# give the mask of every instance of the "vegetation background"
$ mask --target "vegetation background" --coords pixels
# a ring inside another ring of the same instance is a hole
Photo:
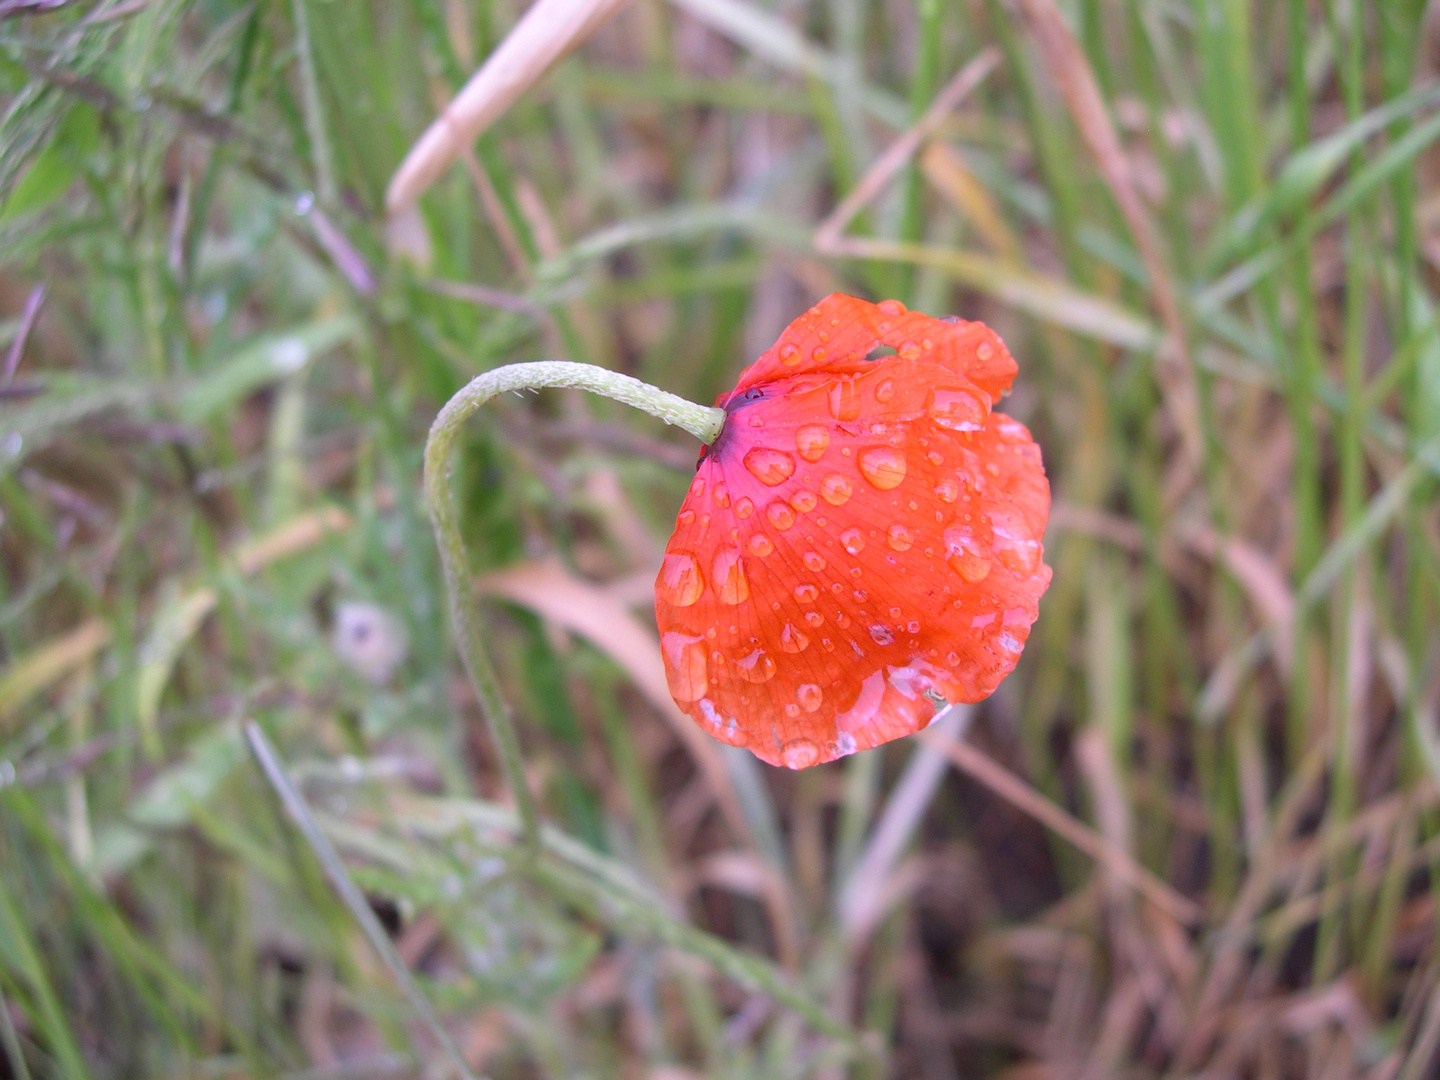
[[[419,215],[387,224],[382,193],[407,148],[521,13],[513,0],[0,0],[0,1076],[29,1077],[575,1077],[1431,1078],[1440,1073],[1440,718],[1440,316],[1438,11],[1420,0],[636,0],[528,93],[422,197]],[[551,831],[539,856],[521,853],[498,763],[455,653],[418,477],[424,436],[437,407],[471,375],[515,359],[564,358],[610,366],[707,402],[805,306],[835,289],[989,321],[1022,362],[1010,410],[1042,443],[1056,501],[1046,552],[1056,574],[1021,666],[993,698],[916,738],[795,775],[697,737],[666,699],[654,644],[649,587],[697,448],[646,417],[563,392],[495,402],[467,427],[456,472],[490,648],[520,725],[526,771]],[[887,173],[882,159],[964,65],[990,66],[958,108],[936,110]],[[817,226],[858,188],[854,220]]]

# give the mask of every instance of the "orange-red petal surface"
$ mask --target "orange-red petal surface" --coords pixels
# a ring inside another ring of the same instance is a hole
[[[657,617],[669,687],[680,706],[717,739],[749,749],[768,763],[802,769],[924,728],[944,704],[987,697],[1016,664],[1050,576],[1041,545],[1050,495],[1038,450],[1023,425],[990,409],[1017,371],[1004,343],[983,324],[931,319],[889,300],[877,306],[837,293],[795,321],[720,401],[729,415],[721,435],[702,457],[656,581]],[[895,354],[870,358],[879,345]]]

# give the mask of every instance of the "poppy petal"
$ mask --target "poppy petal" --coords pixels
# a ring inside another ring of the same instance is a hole
[[[786,330],[779,342],[811,345],[808,362],[774,370],[775,348],[750,367],[726,402],[726,428],[700,462],[656,582],[657,615],[670,690],[680,706],[713,735],[777,765],[801,768],[886,742],[924,727],[946,702],[976,701],[990,694],[1017,662],[1051,573],[1041,557],[1050,496],[1038,450],[1024,426],[989,407],[1013,374],[1014,363],[992,332],[833,296]],[[910,348],[867,362],[877,326]],[[841,348],[830,366],[818,366],[813,353],[826,326],[828,342]],[[974,345],[990,342],[990,356],[980,361]],[[838,310],[856,317],[830,323]]]

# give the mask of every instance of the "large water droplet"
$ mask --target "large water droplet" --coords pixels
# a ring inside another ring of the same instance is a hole
[[[818,596],[818,588],[812,584],[806,583],[798,586],[794,589],[794,594],[797,600],[805,604],[814,603]]]
[[[960,490],[958,483],[952,478],[947,477],[943,479],[935,486],[934,491],[938,499],[945,503],[954,503],[959,496]]]
[[[778,353],[780,360],[786,366],[794,366],[800,363],[801,357],[799,348],[793,343],[788,342],[780,346]]]
[[[892,644],[894,640],[894,634],[890,627],[883,624],[875,624],[868,628],[869,634],[876,643],[883,646]]]
[[[989,361],[992,357],[995,351],[989,342],[981,342],[976,349],[976,356],[981,362]]]
[[[826,560],[818,553],[813,551],[807,551],[802,556],[802,561],[806,568],[814,572],[818,572],[822,571],[826,568],[827,564]]]
[[[730,497],[727,486],[723,481],[716,484],[712,491],[712,499],[716,505],[722,508],[726,508],[730,506]]]
[[[723,604],[736,605],[745,601],[749,595],[749,588],[740,553],[737,548],[727,546],[720,549],[713,560],[711,580],[716,594]]]
[[[909,528],[901,523],[892,524],[887,533],[887,539],[890,546],[897,551],[906,551],[913,545],[914,539],[913,534]]]
[[[823,698],[822,690],[817,684],[803,683],[796,688],[796,700],[803,710],[813,713],[820,708]]]
[[[943,536],[946,546],[946,561],[965,581],[973,584],[983,580],[989,573],[991,565],[972,529],[967,526],[954,526],[944,531]]]
[[[805,612],[804,621],[813,628],[817,628],[823,625],[824,621],[823,615],[816,611]]]
[[[817,498],[813,492],[802,489],[794,494],[789,501],[791,505],[798,513],[807,513],[813,510],[817,504]]]
[[[736,517],[743,520],[749,518],[753,513],[754,509],[754,505],[750,497],[742,497],[735,502],[734,510]]]
[[[906,474],[907,463],[904,453],[894,447],[870,447],[860,451],[858,462],[861,473],[869,483],[881,490],[891,490],[903,482]]]
[[[662,598],[675,606],[682,607],[693,605],[704,592],[704,582],[700,569],[692,557],[683,553],[667,553],[663,560],[658,590]]]
[[[708,689],[707,662],[702,637],[683,634],[678,632],[667,632],[661,636],[662,654],[664,659],[668,685],[673,697],[678,701],[686,702],[695,701],[703,697]]]
[[[941,426],[952,430],[963,431],[980,430],[984,425],[989,410],[976,394],[960,388],[934,388],[927,394],[925,410],[930,419]]]
[[[786,744],[781,751],[781,758],[785,766],[793,770],[803,769],[812,766],[818,761],[820,754],[819,747],[809,739],[799,738]]]
[[[734,661],[734,666],[742,678],[751,683],[762,683],[767,681],[775,675],[777,669],[774,660],[763,651],[757,649],[751,653]]]
[[[838,420],[849,421],[856,419],[860,411],[860,402],[853,378],[842,378],[830,384],[827,391],[829,407],[832,415]]]
[[[795,435],[797,450],[802,458],[808,462],[817,462],[824,453],[830,442],[830,433],[824,425],[810,424],[799,427]]]
[[[904,314],[907,310],[905,305],[901,301],[894,299],[888,299],[877,303],[877,308],[881,313],[892,317]]]
[[[993,547],[1003,563],[1016,574],[1027,575],[1034,572],[1040,560],[1041,554],[1039,541],[1031,537],[1027,523],[1019,512],[1005,506],[993,510],[988,514],[993,532]]]
[[[762,533],[754,533],[749,537],[748,546],[751,553],[759,557],[769,556],[774,550],[772,542]]]
[[[838,506],[844,504],[852,496],[853,486],[849,478],[841,474],[833,473],[828,475],[821,481],[820,490],[821,495],[828,503]]]
[[[794,513],[790,506],[783,502],[777,501],[769,504],[766,509],[766,515],[771,524],[776,528],[782,531],[788,530],[795,524],[796,518]]]
[[[864,537],[858,529],[850,528],[840,534],[839,538],[846,551],[852,555],[858,555],[865,545]]]
[[[786,481],[795,471],[795,462],[793,456],[783,451],[762,447],[754,447],[745,454],[743,462],[747,470],[764,485],[774,487]]]
[[[782,651],[793,654],[798,654],[808,647],[810,641],[809,637],[787,622],[782,629],[779,639],[779,644]]]
[[[835,756],[847,756],[854,753],[857,748],[856,740],[852,735],[846,732],[839,732],[835,742]]]
[[[706,484],[704,477],[698,475],[693,479],[689,489],[689,495],[697,498],[703,494]]]

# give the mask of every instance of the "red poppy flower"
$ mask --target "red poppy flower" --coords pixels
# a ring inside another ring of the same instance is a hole
[[[679,705],[708,732],[775,765],[802,769],[918,731],[947,703],[977,701],[989,695],[1016,664],[1052,573],[1041,558],[1050,494],[1038,449],[1024,425],[990,408],[1011,384],[1017,366],[1000,338],[984,324],[910,313],[896,300],[876,305],[835,293],[791,324],[718,403],[728,414],[719,438],[703,452],[656,582],[657,616],[669,689]],[[880,345],[896,354],[870,359]]]

